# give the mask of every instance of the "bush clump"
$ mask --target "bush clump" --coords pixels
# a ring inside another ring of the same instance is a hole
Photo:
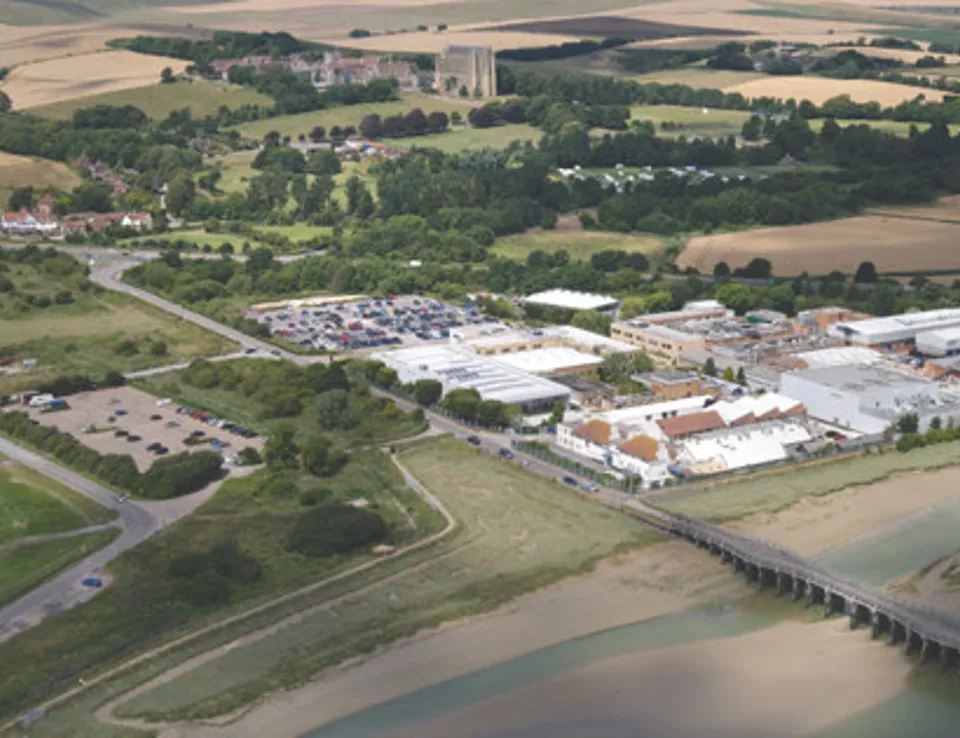
[[[287,549],[312,557],[326,557],[350,552],[386,539],[389,532],[384,522],[376,513],[346,505],[334,504],[309,510],[299,517],[287,539]]]

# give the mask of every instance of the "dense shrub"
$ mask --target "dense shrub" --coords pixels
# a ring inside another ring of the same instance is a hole
[[[323,557],[346,553],[384,540],[388,535],[388,529],[379,515],[370,511],[356,508],[346,505],[335,504],[313,509],[303,514],[297,521],[287,539],[287,548],[312,557]]]
[[[185,495],[200,489],[221,476],[222,458],[219,454],[209,451],[191,453],[184,452],[159,459],[142,476],[140,491],[143,496],[154,499],[166,499]]]
[[[262,565],[255,557],[245,552],[233,541],[225,541],[215,544],[209,551],[184,553],[172,559],[168,566],[168,575],[174,580],[173,597],[197,606],[208,606],[220,604],[229,599],[232,584],[244,584],[258,581],[262,575]]]

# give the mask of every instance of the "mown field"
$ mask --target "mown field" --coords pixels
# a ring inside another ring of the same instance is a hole
[[[491,128],[477,129],[464,126],[441,133],[409,138],[395,139],[388,142],[392,145],[401,148],[434,148],[450,153],[464,150],[489,147],[494,148],[502,148],[515,141],[536,143],[544,135],[542,130],[526,124],[510,124]]]
[[[866,215],[834,221],[701,236],[691,239],[676,261],[679,268],[695,267],[703,273],[710,273],[717,262],[725,262],[732,268],[745,266],[754,256],[771,260],[775,276],[792,276],[807,272],[812,275],[824,275],[835,270],[852,275],[862,261],[872,261],[880,272],[892,272],[955,269],[960,262],[960,224],[932,219]]]
[[[807,76],[797,77],[785,76],[767,76],[763,78],[736,84],[725,88],[725,92],[737,92],[747,97],[757,97],[768,96],[810,101],[819,106],[828,99],[841,95],[849,95],[854,102],[879,102],[883,107],[894,106],[905,100],[911,100],[921,93],[930,101],[942,101],[944,93],[934,89],[916,87],[875,80],[846,80]]]
[[[874,483],[896,473],[929,469],[960,463],[960,444],[943,444],[902,453],[891,450],[881,454],[874,453],[842,460],[830,460],[768,473],[760,473],[742,481],[674,489],[656,496],[655,503],[664,509],[718,523],[735,520],[757,513],[772,513],[787,507],[803,497],[825,495],[847,487]],[[906,495],[912,482],[907,481],[903,487]]]
[[[166,84],[159,83],[131,89],[60,101],[31,109],[32,113],[45,117],[60,119],[69,119],[77,109],[98,105],[133,105],[155,120],[165,119],[172,111],[189,108],[195,120],[216,113],[221,106],[237,108],[247,105],[269,106],[273,103],[271,99],[249,88],[219,83],[195,81]]]
[[[277,132],[282,136],[290,136],[295,139],[301,134],[307,136],[315,126],[322,126],[329,131],[334,126],[344,127],[351,125],[358,127],[364,117],[371,114],[378,114],[383,118],[391,115],[404,114],[419,107],[427,114],[438,111],[447,113],[460,112],[464,119],[472,107],[470,103],[456,99],[417,94],[407,94],[395,101],[344,106],[330,109],[273,118],[242,124],[235,128],[246,138],[261,139],[270,132]]]
[[[81,178],[67,166],[58,162],[38,158],[21,156],[0,151],[0,208],[5,208],[12,191],[19,187],[32,186],[36,189],[54,187],[69,191],[81,183]]]
[[[116,517],[112,511],[25,467],[2,461],[0,456],[0,606],[11,601],[44,581],[75,561],[104,546],[120,533],[112,529],[52,540],[41,538],[51,534],[59,534],[107,522]]]
[[[322,607],[275,633],[236,648],[136,698],[121,708],[120,714],[164,717],[218,714],[244,703],[260,693],[297,683],[324,667],[430,626],[488,609],[519,594],[591,567],[595,561],[616,551],[641,546],[656,539],[654,535],[628,519],[592,503],[552,481],[530,474],[514,464],[502,462],[451,439],[416,443],[398,454],[403,465],[446,505],[462,525],[451,553],[335,603],[335,610]],[[332,612],[336,613],[336,628],[330,628]]]
[[[115,517],[113,512],[64,486],[27,468],[5,462],[0,456],[0,546],[24,537],[59,533],[109,521]]]
[[[631,107],[631,118],[637,120],[650,120],[658,130],[658,135],[671,136],[703,136],[708,137],[739,135],[744,122],[749,119],[750,113],[745,111],[723,110],[708,108],[661,105],[642,105]],[[661,130],[662,123],[679,123],[679,127],[668,130]]]
[[[203,357],[231,353],[237,346],[223,338],[125,295],[102,290],[82,276],[81,268],[69,256],[60,255],[46,268],[23,264],[9,264],[2,276],[11,281],[14,288],[0,295],[0,317],[3,327],[0,337],[0,350],[3,356],[14,358],[14,363],[0,374],[0,393],[25,389],[43,379],[60,373],[77,372],[101,376],[109,370],[131,371]],[[35,358],[37,364],[34,370],[23,369],[22,361]]]
[[[524,261],[530,253],[537,250],[552,253],[563,250],[567,252],[571,260],[586,261],[595,253],[608,250],[618,250],[633,252],[651,253],[661,246],[660,238],[607,232],[581,231],[542,231],[508,236],[498,239],[492,249],[492,253],[502,257]]]

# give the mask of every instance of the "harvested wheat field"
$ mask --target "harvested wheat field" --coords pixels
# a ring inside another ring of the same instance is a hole
[[[932,220],[960,224],[960,195],[953,195],[940,198],[937,202],[931,205],[907,206],[890,206],[874,209],[870,212],[875,214],[890,217],[898,217],[916,220]]]
[[[126,35],[136,35],[132,29],[87,25],[46,25],[41,27],[29,26],[0,26],[0,66],[10,66],[70,55],[85,54],[102,49],[108,39]]]
[[[778,228],[765,228],[749,231],[693,238],[676,262],[679,268],[695,267],[703,273],[710,273],[717,262],[725,262],[732,268],[745,266],[754,256],[771,260],[775,276],[792,276],[807,272],[813,275],[824,275],[834,270],[853,275],[861,261],[873,261],[880,271],[914,271],[954,269],[960,267],[960,224],[903,218],[872,216],[863,216],[835,221]]]
[[[910,100],[921,94],[931,101],[942,101],[943,93],[936,90],[873,80],[845,80],[814,77],[771,77],[750,81],[725,88],[724,92],[738,92],[747,97],[762,97],[766,96],[801,100],[805,99],[815,104],[820,105],[827,100],[840,95],[849,95],[853,101],[862,103],[876,102],[883,106],[894,106],[905,100]]]
[[[126,51],[107,51],[28,64],[15,68],[3,83],[3,89],[11,98],[16,109],[29,108],[97,94],[138,87],[157,82],[164,67],[170,67],[176,72],[182,72],[188,63],[182,60],[144,55]]]
[[[0,152],[0,208],[4,208],[12,190],[19,187],[30,185],[37,189],[48,187],[58,187],[65,190],[69,190],[81,183],[80,177],[64,164],[43,159],[21,156]]]

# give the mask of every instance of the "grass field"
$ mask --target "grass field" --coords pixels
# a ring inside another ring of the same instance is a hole
[[[21,156],[0,152],[0,206],[4,208],[13,189],[29,185],[37,189],[48,187],[54,187],[69,191],[81,183],[81,178],[67,166],[58,162],[37,158]]]
[[[119,529],[106,529],[66,538],[0,547],[0,606],[13,601],[80,559],[106,546],[120,534]]]
[[[447,152],[455,152],[468,149],[489,147],[496,148],[503,148],[513,141],[526,141],[537,142],[544,135],[543,131],[526,124],[512,124],[491,128],[477,129],[464,126],[442,133],[409,138],[395,139],[388,141],[392,145],[403,148],[435,148]]]
[[[246,123],[235,128],[246,138],[261,139],[268,133],[275,131],[284,136],[290,136],[295,139],[301,134],[306,135],[316,126],[324,126],[328,131],[334,126],[344,127],[349,125],[358,126],[364,117],[374,113],[384,117],[405,113],[419,107],[427,114],[440,111],[450,114],[458,110],[465,118],[472,106],[467,102],[436,96],[416,94],[408,94],[395,101],[336,107],[331,109],[285,116]]]
[[[25,467],[0,463],[0,546],[24,537],[64,532],[109,521],[116,516],[111,511],[60,484]]]
[[[16,67],[0,85],[11,99],[16,109],[32,108],[103,93],[142,87],[159,81],[161,70],[169,66],[176,72],[182,72],[187,63],[181,60],[143,55],[126,51],[107,51],[72,57],[64,57]]]
[[[771,260],[775,276],[792,276],[807,272],[813,275],[824,275],[835,269],[852,275],[862,261],[872,261],[880,272],[955,269],[960,261],[960,224],[928,219],[866,215],[827,222],[702,236],[691,239],[677,260],[678,268],[695,267],[703,273],[709,273],[717,262],[724,261],[732,268],[745,266],[754,256]]]
[[[657,496],[656,503],[667,510],[715,522],[729,521],[757,513],[771,513],[787,507],[803,497],[825,495],[848,487],[873,483],[884,479],[892,474],[948,466],[960,463],[960,445],[951,443],[916,450],[906,453],[891,451],[881,454],[871,454],[838,461],[824,461],[802,468],[792,467],[784,471],[757,474],[746,480],[686,489],[677,489]]]
[[[4,275],[14,283],[15,289],[0,297],[0,318],[3,322],[0,343],[5,355],[16,359],[13,367],[0,374],[0,393],[25,389],[41,379],[63,372],[92,373],[99,376],[109,370],[130,371],[206,356],[216,356],[235,350],[236,346],[218,335],[171,316],[132,297],[95,288],[77,270],[68,275],[38,269],[25,264],[11,264]],[[54,263],[75,270],[79,268],[69,257],[60,255]],[[69,291],[74,303],[56,305],[56,295]],[[136,345],[136,352],[117,350],[120,343],[128,339]],[[37,367],[29,371],[19,369],[24,359],[37,359]],[[52,302],[48,307],[30,306],[27,300]],[[166,347],[162,352],[156,347],[161,343]]]
[[[167,117],[171,111],[190,108],[193,118],[198,119],[217,112],[220,106],[238,108],[244,105],[255,105],[268,106],[273,103],[271,99],[251,89],[227,84],[195,81],[166,84],[151,84],[146,86],[63,101],[35,108],[30,111],[40,116],[61,119],[69,119],[77,109],[101,104],[118,106],[132,105],[142,110],[151,118],[161,120]]]
[[[766,77],[763,73],[756,72],[709,69],[701,65],[693,65],[677,69],[663,70],[642,75],[632,75],[631,79],[639,83],[644,84],[655,82],[662,84],[678,84],[687,85],[695,88],[720,89]]]
[[[331,610],[323,609],[305,616],[298,622],[249,645],[241,646],[139,697],[121,708],[122,714],[179,715],[215,714],[247,702],[258,694],[299,682],[326,666],[427,627],[489,609],[517,595],[591,567],[595,561],[614,552],[655,540],[655,535],[626,518],[583,499],[569,489],[450,440],[423,442],[400,452],[400,460],[442,501],[462,524],[455,551],[336,604],[336,629],[330,627]]]
[[[585,231],[574,232],[544,231],[508,236],[497,240],[491,252],[499,256],[524,261],[531,252],[537,250],[552,253],[562,250],[566,250],[571,260],[586,261],[595,253],[607,250],[650,253],[656,250],[662,244],[659,238],[616,233]]]
[[[197,230],[179,231],[153,235],[146,237],[141,236],[123,239],[120,243],[126,247],[134,247],[148,239],[152,242],[167,243],[178,241],[184,241],[199,247],[209,245],[212,249],[216,249],[224,243],[231,243],[239,254],[242,242],[251,240],[241,235],[229,233],[208,233]]]
[[[748,112],[742,111],[709,109],[697,107],[686,107],[663,105],[631,106],[631,118],[638,120],[650,120],[658,130],[658,135],[671,136],[683,135],[689,137],[694,135],[714,137],[719,136],[739,135],[744,122],[751,116]],[[659,126],[665,122],[676,123],[683,126],[677,129],[661,131]]]

